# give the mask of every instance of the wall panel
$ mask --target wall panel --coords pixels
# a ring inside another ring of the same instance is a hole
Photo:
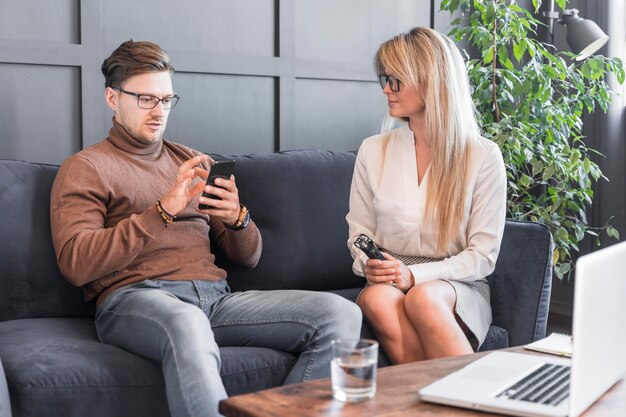
[[[166,137],[204,152],[226,154],[257,153],[270,153],[274,151],[275,122],[274,106],[275,92],[275,79],[271,77],[261,77],[208,74],[176,73],[174,77],[174,90],[182,97],[170,115]]]
[[[21,0],[0,0],[0,39],[13,40],[24,40],[80,44],[79,15],[79,0],[49,0],[45,1]]]
[[[188,0],[179,2],[152,0],[0,0],[0,92],[11,95],[13,101],[0,103],[0,156],[42,162],[58,163],[78,150],[101,140],[110,128],[111,112],[103,101],[104,80],[99,71],[103,59],[122,42],[128,39],[155,41],[166,49],[176,70],[174,85],[182,100],[171,116],[166,136],[201,150],[226,154],[265,153],[288,149],[356,149],[363,138],[378,132],[386,109],[370,63],[380,42],[415,25],[429,26],[431,3],[401,0]],[[36,112],[29,106],[39,94],[46,111]]]
[[[275,13],[273,0],[187,0],[183,2],[147,0],[110,0],[103,2],[102,16],[104,45],[110,50],[131,37],[136,40],[150,40],[159,44],[166,49],[177,49],[222,54],[275,56]]]
[[[0,64],[0,89],[2,96],[0,103],[0,158],[6,158],[58,164],[66,157],[80,150],[80,99],[79,94],[80,74],[78,69],[69,67],[10,64]]]
[[[318,148],[332,150],[357,150],[363,139],[376,133],[380,130],[381,122],[387,112],[386,100],[378,83],[311,79],[297,79],[295,91],[295,148]]]
[[[411,0],[346,0],[342,1],[330,0],[298,0],[295,6],[295,55],[299,58],[313,60],[347,62],[369,65],[380,43],[400,32],[404,32],[415,26],[429,26],[429,16],[430,8],[427,2],[418,2]]]

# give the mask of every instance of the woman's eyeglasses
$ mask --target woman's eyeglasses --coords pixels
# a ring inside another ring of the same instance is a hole
[[[388,75],[384,73],[382,73],[378,75],[379,82],[382,89],[384,89],[385,85],[389,85],[390,90],[393,92],[398,92],[400,88],[400,82],[397,78],[392,75]]]

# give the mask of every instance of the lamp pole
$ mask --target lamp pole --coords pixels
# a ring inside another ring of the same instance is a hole
[[[549,0],[548,11],[544,11],[542,15],[548,19],[548,32],[550,36],[550,43],[554,45],[554,24],[555,20],[561,19],[559,13],[554,10],[554,0]]]

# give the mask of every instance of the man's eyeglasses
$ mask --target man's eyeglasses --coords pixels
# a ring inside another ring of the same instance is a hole
[[[388,75],[384,73],[382,73],[378,75],[379,81],[380,84],[382,89],[384,89],[386,84],[389,85],[391,91],[394,92],[398,92],[400,88],[400,82],[397,78],[392,75]]]
[[[177,95],[161,98],[155,96],[144,94],[140,94],[128,91],[118,88],[112,88],[125,94],[133,96],[137,98],[137,103],[138,107],[145,109],[154,109],[161,101],[164,110],[168,110],[174,108],[178,101],[180,97]]]

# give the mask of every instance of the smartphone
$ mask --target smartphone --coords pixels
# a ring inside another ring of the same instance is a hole
[[[229,179],[232,174],[234,170],[235,162],[234,160],[228,160],[224,161],[215,161],[211,167],[208,178],[205,185],[217,186],[215,184],[215,179],[220,178]],[[210,194],[205,191],[201,196],[213,199],[221,200],[221,198],[213,194]],[[199,209],[204,210],[211,208],[211,206],[204,204],[200,203],[198,206]]]
[[[363,234],[360,234],[355,241],[354,245],[363,251],[370,259],[374,259],[385,260],[385,258],[373,241],[370,237]]]

